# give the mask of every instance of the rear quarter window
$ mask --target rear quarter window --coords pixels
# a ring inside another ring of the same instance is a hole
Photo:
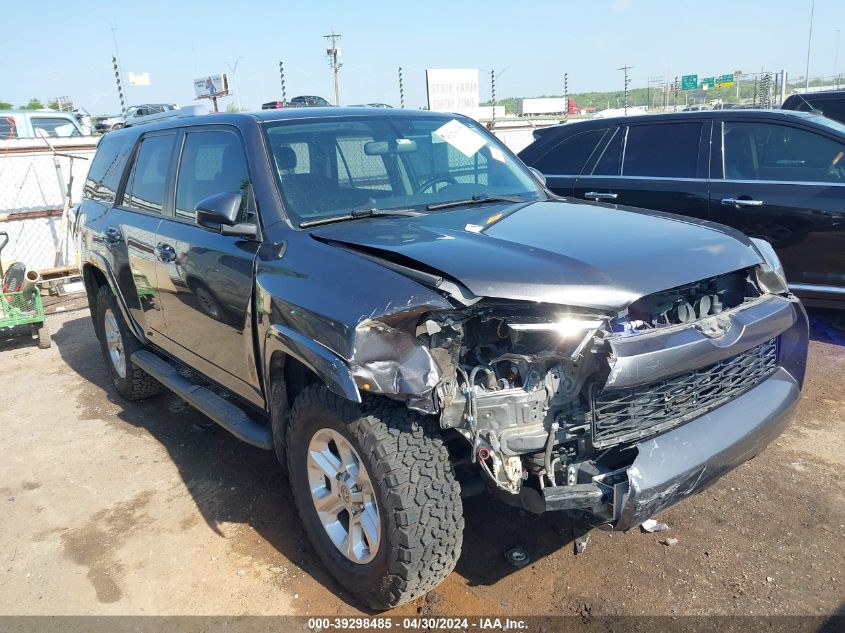
[[[126,162],[130,147],[129,143],[124,139],[109,135],[103,137],[98,145],[97,150],[87,174],[84,189],[84,197],[104,202],[114,202],[116,194]]]
[[[536,160],[531,165],[545,174],[562,175],[580,175],[583,169],[605,132],[607,128],[583,131],[572,135],[559,142],[550,150]]]

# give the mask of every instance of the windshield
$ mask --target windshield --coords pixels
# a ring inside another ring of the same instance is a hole
[[[275,174],[288,212],[294,224],[346,213],[360,208],[378,209],[417,208],[423,210],[431,204],[471,199],[475,196],[519,196],[528,201],[544,197],[543,191],[527,170],[475,122],[449,115],[412,117],[382,115],[369,117],[345,117],[271,122],[264,126]]]

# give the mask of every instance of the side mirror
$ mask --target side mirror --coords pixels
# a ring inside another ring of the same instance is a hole
[[[546,179],[545,175],[540,172],[540,171],[533,167],[528,167],[528,168],[539,182],[545,187],[546,185]]]
[[[220,225],[235,225],[240,208],[242,199],[239,193],[228,192],[213,195],[203,199],[197,203],[195,207],[197,224],[207,228],[216,228]]]
[[[241,193],[228,192],[213,195],[203,199],[195,206],[197,226],[219,231],[221,234],[246,238],[255,238],[258,233],[256,224],[241,224],[237,222],[242,200]]]

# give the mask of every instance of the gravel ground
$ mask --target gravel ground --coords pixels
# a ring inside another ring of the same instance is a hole
[[[25,338],[0,341],[0,364],[5,384],[0,397],[0,517],[0,614],[358,614],[350,597],[328,577],[300,529],[286,479],[270,454],[241,443],[171,394],[139,403],[122,402],[109,385],[87,309],[71,302],[50,317],[54,346],[44,352]],[[592,532],[586,553],[574,556],[570,527],[559,516],[530,517],[481,496],[467,500],[465,546],[457,569],[435,592],[396,610],[394,614],[547,615],[845,614],[845,379],[845,315],[814,310],[809,371],[801,406],[794,425],[760,456],[736,470],[708,490],[661,514],[671,530],[657,534]],[[502,552],[513,545],[525,546],[533,562],[519,571],[507,565]]]

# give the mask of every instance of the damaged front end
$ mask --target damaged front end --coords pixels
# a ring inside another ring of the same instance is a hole
[[[352,372],[359,389],[400,399],[411,408],[437,417],[443,432],[462,439],[464,462],[475,468],[490,489],[503,500],[533,512],[561,510],[585,517],[594,525],[628,528],[702,488],[763,449],[785,427],[800,393],[806,355],[807,323],[800,305],[762,265],[642,297],[617,314],[547,305],[473,299],[457,308],[404,318],[365,320],[356,327]]]

